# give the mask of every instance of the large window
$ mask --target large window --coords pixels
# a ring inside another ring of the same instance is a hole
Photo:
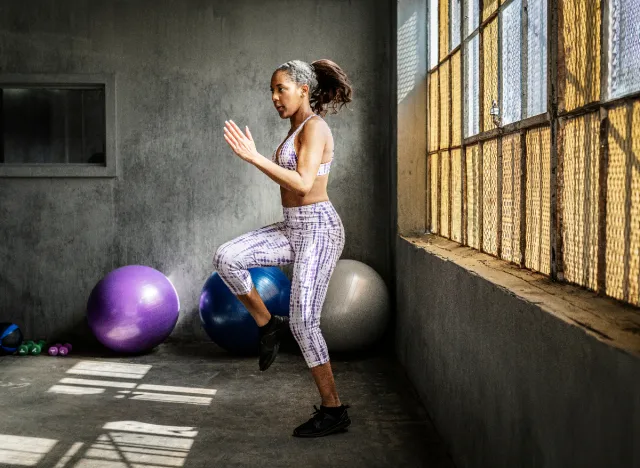
[[[32,76],[12,77],[0,76],[0,175],[9,176],[92,176],[109,176],[115,174],[113,131],[113,111],[107,96],[113,93],[108,80],[94,77],[85,81],[87,77],[36,77]]]
[[[430,231],[559,280],[569,281],[635,305],[640,305],[640,138],[640,12],[634,0],[583,1],[573,0],[549,3],[545,0],[429,0],[428,187],[427,219]]]

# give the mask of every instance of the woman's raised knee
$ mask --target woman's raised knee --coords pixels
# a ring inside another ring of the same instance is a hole
[[[219,272],[223,271],[223,272],[234,268],[238,262],[237,256],[234,256],[227,247],[228,247],[228,243],[225,243],[217,249],[213,257],[213,265],[215,270]]]

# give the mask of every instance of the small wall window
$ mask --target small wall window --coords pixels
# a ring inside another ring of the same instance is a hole
[[[0,176],[15,177],[60,176],[75,177],[96,176],[116,176],[113,88],[113,80],[106,77],[52,76],[0,76]]]

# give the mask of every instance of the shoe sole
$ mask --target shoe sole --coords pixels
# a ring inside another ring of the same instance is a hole
[[[329,435],[333,433],[342,432],[347,432],[348,430],[347,428],[351,425],[351,421],[352,420],[348,419],[338,425],[319,433],[302,435],[293,433],[293,437],[306,438],[312,438],[321,437]]]

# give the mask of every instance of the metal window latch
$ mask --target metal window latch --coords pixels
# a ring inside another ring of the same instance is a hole
[[[496,101],[494,99],[492,102],[492,106],[490,110],[490,114],[492,117],[493,122],[496,127],[501,127],[500,109]]]

